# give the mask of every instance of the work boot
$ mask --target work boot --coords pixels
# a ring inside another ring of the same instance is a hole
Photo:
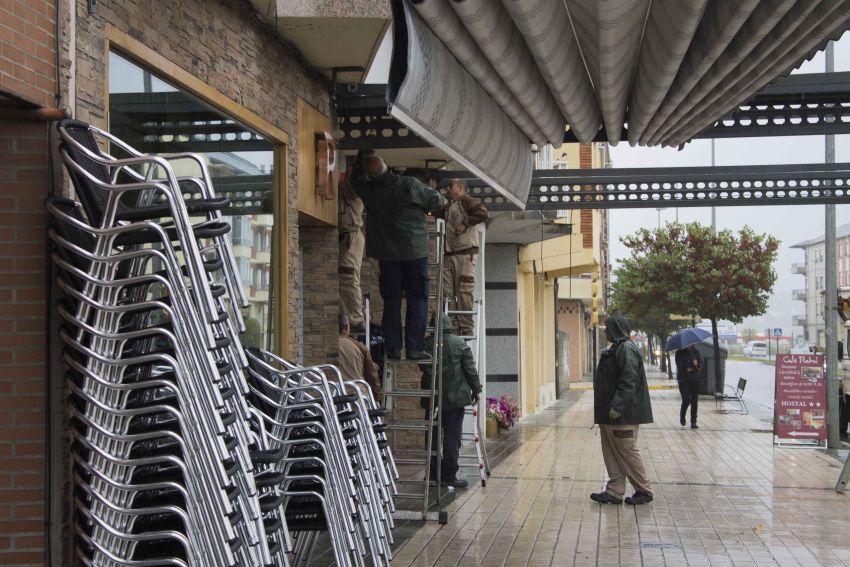
[[[692,423],[691,426],[692,429],[698,429],[698,425],[696,423]]]
[[[680,417],[680,424],[683,426],[687,425],[686,424],[686,420],[684,415],[683,413]]]
[[[408,350],[406,354],[408,360],[424,360],[432,358],[427,352],[414,350]]]
[[[443,480],[440,484],[444,487],[465,488],[469,487],[469,482],[465,479],[460,477],[456,477],[456,478],[450,481]]]
[[[640,491],[636,491],[633,496],[625,498],[625,504],[635,506],[649,503],[653,501],[653,496],[649,493]]]
[[[601,492],[599,493],[593,493],[589,496],[593,501],[604,504],[621,504],[622,500],[618,498],[607,492]]]
[[[397,360],[401,359],[401,351],[399,350],[387,350],[386,353],[386,357],[389,359],[393,360]]]

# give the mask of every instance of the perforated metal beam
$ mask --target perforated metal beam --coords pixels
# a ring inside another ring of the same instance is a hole
[[[698,134],[695,138],[757,137],[776,136],[841,134],[850,133],[850,72],[789,75],[764,89],[734,112]],[[607,141],[607,135],[603,128],[593,140],[601,143]],[[565,142],[570,143],[578,142],[572,134],[568,131],[565,135]],[[625,140],[627,128],[622,134]]]
[[[734,112],[697,135],[696,138],[716,138],[840,134],[850,133],[850,72],[789,75],[766,88]],[[357,86],[341,85],[336,96],[337,108],[342,134],[339,145],[341,149],[372,148],[376,149],[429,147],[427,143],[387,115],[386,85],[369,84]],[[593,141],[607,142],[607,134],[603,128]],[[571,143],[577,141],[570,132],[566,132],[564,142]]]
[[[613,209],[675,207],[802,205],[833,203],[850,203],[850,163],[777,166],[745,166],[678,168],[555,170],[539,170],[534,173],[526,210]],[[490,210],[515,210],[505,198],[466,172],[438,172],[444,183],[452,177],[466,180],[472,195],[479,197]]]

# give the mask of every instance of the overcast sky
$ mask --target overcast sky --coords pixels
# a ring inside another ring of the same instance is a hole
[[[794,244],[824,234],[824,205],[805,206],[735,207],[716,207],[717,229],[739,229],[747,225],[759,232],[772,234],[781,241],[775,268],[778,276],[767,315],[746,319],[743,326],[761,330],[770,327],[782,327],[784,332],[802,333],[802,327],[791,327],[792,314],[804,314],[804,303],[791,300],[792,290],[805,288],[804,276],[791,274],[791,263],[803,261],[803,250],[789,248]],[[808,163],[823,163],[825,159],[825,136],[792,137],[715,139],[715,165],[762,165]],[[632,148],[626,142],[610,149],[614,168],[704,166],[711,165],[711,141],[695,140],[682,150],[653,148]],[[657,227],[659,213],[654,209],[614,210],[610,212],[611,257],[614,268],[628,252],[618,239],[643,227]],[[850,34],[846,34],[835,45],[835,71],[850,71]],[[711,224],[711,208],[679,208],[678,221]],[[836,136],[836,162],[850,162],[850,135]],[[824,72],[825,56],[821,53],[802,66],[798,72]],[[850,205],[838,205],[836,213],[836,226],[850,222]],[[661,224],[676,220],[676,208],[661,210]]]

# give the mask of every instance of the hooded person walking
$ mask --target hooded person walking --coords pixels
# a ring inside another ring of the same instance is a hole
[[[609,477],[605,491],[591,494],[591,500],[602,503],[621,504],[625,493],[627,477],[635,489],[634,496],[624,498],[628,505],[644,504],[653,501],[652,490],[637,445],[637,439],[640,424],[653,423],[653,418],[646,376],[641,355],[638,349],[630,339],[630,328],[627,318],[620,314],[613,314],[606,321],[606,337],[611,346],[602,351],[594,380],[594,420],[600,427],[603,458]]]

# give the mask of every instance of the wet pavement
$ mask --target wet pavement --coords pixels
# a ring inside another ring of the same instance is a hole
[[[678,422],[679,394],[667,381],[653,380],[652,398],[655,423],[640,429],[639,446],[656,495],[653,503],[638,507],[599,505],[589,500],[589,494],[603,488],[605,480],[598,429],[592,426],[592,390],[576,390],[491,444],[492,474],[485,488],[474,482],[448,505],[449,524],[407,524],[400,529],[393,566],[460,565],[506,566],[667,565],[720,566],[802,565],[850,566],[850,495],[836,494],[833,489],[840,471],[840,461],[816,449],[773,448],[768,408],[757,402],[752,416],[717,411],[713,399],[701,398],[698,430],[681,427]]]

